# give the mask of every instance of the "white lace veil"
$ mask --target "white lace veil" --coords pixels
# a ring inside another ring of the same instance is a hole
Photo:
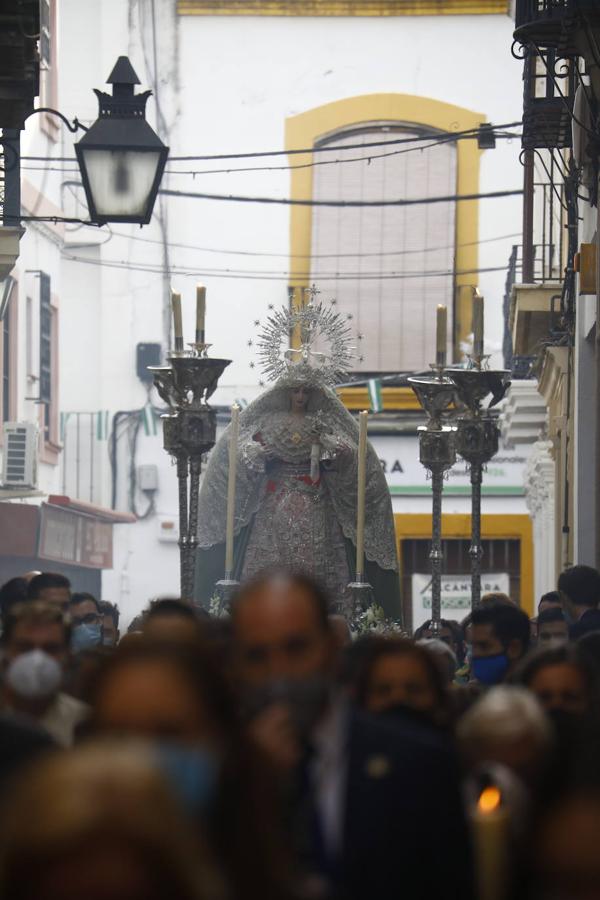
[[[309,395],[307,413],[319,414],[327,425],[328,431],[354,452],[343,454],[343,462],[323,471],[322,476],[344,536],[356,543],[357,464],[358,424],[341,402],[334,390],[328,387],[308,387]],[[267,477],[263,468],[254,468],[248,464],[248,449],[257,444],[252,438],[264,428],[272,414],[290,409],[290,379],[282,380],[266,390],[240,413],[234,530],[236,534],[249,525],[260,504]],[[397,571],[397,558],[394,525],[389,490],[379,461],[373,448],[369,442],[367,458],[365,557],[382,568]],[[211,452],[201,485],[200,496],[198,541],[200,547],[206,549],[225,541],[229,443],[230,430],[228,426]]]

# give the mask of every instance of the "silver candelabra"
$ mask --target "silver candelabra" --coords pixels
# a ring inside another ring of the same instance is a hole
[[[432,487],[432,539],[430,556],[432,581],[431,632],[435,635],[439,635],[441,628],[441,587],[443,563],[442,524],[442,496],[445,473],[453,466],[456,459],[455,444],[455,428],[443,422],[448,416],[448,410],[455,398],[455,384],[444,376],[443,367],[435,367],[436,375],[409,378],[408,381],[428,416],[427,427],[420,426],[418,430],[419,440],[420,463],[431,473]]]
[[[483,553],[481,543],[481,492],[484,467],[498,451],[499,430],[488,410],[503,398],[510,385],[510,372],[506,370],[490,370],[483,367],[481,358],[477,358],[473,368],[452,368],[444,370],[447,377],[454,383],[457,395],[464,409],[457,415],[456,450],[470,467],[471,495],[471,544],[469,552],[471,560],[471,607],[476,609],[481,599],[481,563]],[[482,410],[483,400],[491,394],[492,398],[487,408]]]
[[[164,448],[175,459],[179,489],[179,534],[181,598],[192,602],[193,595],[197,540],[199,487],[203,455],[214,446],[216,438],[216,412],[207,402],[216,389],[219,379],[231,360],[210,358],[206,354],[207,344],[192,344],[190,352],[178,349],[167,356],[168,366],[150,367],[158,393],[170,410],[162,416]]]

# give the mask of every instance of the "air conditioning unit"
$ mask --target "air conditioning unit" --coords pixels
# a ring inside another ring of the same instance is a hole
[[[34,424],[27,422],[13,423],[4,423],[4,437],[2,479],[4,488],[18,487],[37,488],[38,427]]]

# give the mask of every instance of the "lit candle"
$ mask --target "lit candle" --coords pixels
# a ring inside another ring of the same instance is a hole
[[[436,365],[443,368],[446,364],[447,332],[447,307],[444,305],[437,305],[436,332]]]
[[[206,288],[202,285],[198,285],[196,289],[196,335],[195,339],[196,343],[205,343],[205,322],[206,300]]]
[[[480,361],[484,354],[484,298],[480,295],[477,288],[473,296],[472,317],[473,341],[473,355],[475,359]]]
[[[506,900],[507,892],[507,874],[509,866],[509,848],[510,826],[509,813],[503,804],[500,790],[495,786],[489,786],[482,791],[472,817],[477,883],[477,897],[481,900]]]
[[[367,445],[367,434],[368,412],[363,410],[359,415],[358,473],[357,486],[357,513],[356,536],[356,582],[363,582],[364,570],[364,537],[365,515],[366,469]]]
[[[233,404],[231,411],[231,420],[229,438],[229,457],[226,526],[225,578],[227,580],[232,580],[234,541],[234,523],[238,443],[240,406]]]
[[[172,291],[171,298],[174,327],[174,335],[175,351],[183,351],[183,334],[182,319],[181,294]]]

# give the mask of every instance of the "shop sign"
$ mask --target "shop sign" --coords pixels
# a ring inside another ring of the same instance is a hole
[[[420,463],[418,437],[414,435],[373,435],[370,440],[379,458],[390,489],[392,494],[430,494],[431,483],[424,468]],[[486,467],[484,475],[484,493],[494,493],[512,495],[523,494],[524,469],[530,450],[530,446],[507,447],[501,444],[498,453]],[[466,463],[460,457],[448,474],[444,489],[447,494],[470,494],[470,476]]]
[[[470,575],[444,575],[442,579],[442,594],[441,598],[442,618],[460,621],[470,612],[471,604],[471,580]],[[431,617],[431,574],[413,573],[412,578],[412,599],[413,629],[417,628]],[[481,574],[481,593],[500,592],[510,595],[510,579],[508,573],[497,573],[493,574]]]
[[[43,503],[41,509],[38,548],[38,554],[40,558],[67,564],[99,569],[111,569],[113,564],[112,539],[112,524],[92,517],[79,514],[69,510]]]

